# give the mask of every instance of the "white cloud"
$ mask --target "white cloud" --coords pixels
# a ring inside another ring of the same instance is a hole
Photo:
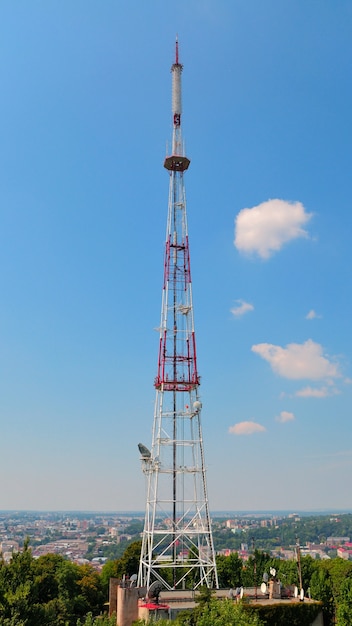
[[[247,253],[255,253],[264,259],[269,258],[273,252],[280,250],[284,244],[294,239],[301,237],[308,237],[308,233],[303,227],[310,219],[312,215],[306,212],[304,206],[299,202],[290,202],[279,199],[272,199],[251,208],[245,208],[240,211],[236,217],[235,222],[235,246],[240,252]]]
[[[244,421],[229,427],[229,433],[236,435],[249,435],[253,434],[257,432],[265,432],[266,428],[258,423],[251,421]]]
[[[240,317],[244,315],[246,313],[255,309],[253,305],[242,300],[236,300],[237,304],[239,305],[231,309],[231,313],[236,317]]]
[[[323,349],[321,345],[309,339],[303,344],[292,343],[284,347],[266,343],[257,344],[252,346],[251,350],[267,361],[268,361],[275,373],[284,378],[299,380],[300,379],[321,380],[329,378],[334,378],[340,375],[337,364],[329,360],[329,358],[323,354]]]
[[[312,310],[310,310],[306,316],[307,321],[308,320],[317,319],[321,319],[322,316],[317,314],[313,308]]]
[[[257,422],[239,422],[229,427],[229,433],[232,435],[253,435],[253,433],[262,433],[266,431],[266,428],[260,424],[257,424]]]
[[[276,420],[281,423],[286,423],[286,422],[294,420],[295,418],[294,414],[291,412],[285,411],[281,411],[280,415],[276,417]]]
[[[339,394],[339,390],[334,387],[328,387],[324,386],[320,388],[313,388],[309,386],[297,391],[295,395],[298,397],[306,398],[309,397],[319,398],[323,398]]]

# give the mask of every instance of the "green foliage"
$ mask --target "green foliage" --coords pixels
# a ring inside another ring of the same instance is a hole
[[[262,622],[268,626],[281,626],[285,624],[292,626],[310,626],[314,621],[321,610],[321,605],[318,603],[313,603],[295,602],[297,603],[262,605],[251,605],[251,610],[257,612]]]
[[[333,593],[336,601],[338,601],[342,585],[346,577],[352,577],[352,563],[338,557],[330,560],[325,560],[319,563],[319,567],[328,572],[331,578],[333,589]]]
[[[9,564],[1,563],[0,570],[0,626],[75,626],[78,618],[83,617],[90,611],[98,615],[103,609],[104,599],[99,576],[89,565],[79,566],[68,561],[57,555],[45,555],[36,560],[33,557],[27,543],[24,547],[23,552],[15,553]]]
[[[112,617],[105,616],[94,618],[90,612],[82,622],[79,618],[76,625],[77,626],[116,626],[116,615],[110,616]]]
[[[0,557],[0,626],[112,626],[117,620],[102,615],[104,604],[108,597],[109,577],[121,578],[125,575],[131,575],[138,572],[141,546],[140,541],[131,543],[119,559],[106,563],[100,575],[89,565],[80,566],[51,553],[34,560],[27,541],[22,552],[15,554],[8,565]],[[324,626],[332,626],[336,614],[336,626],[352,626],[352,563],[338,558],[316,561],[309,557],[302,557],[301,562],[303,586],[306,591],[310,588],[312,597],[321,603],[287,603],[272,605],[248,604],[214,600],[212,589],[201,588],[197,604],[193,611],[177,615],[177,626],[243,626],[256,625],[277,626],[283,624],[305,626],[313,621],[318,611],[323,610]],[[297,562],[274,559],[264,552],[256,549],[245,564],[235,552],[228,557],[218,556],[217,563],[220,586],[224,588],[260,585],[264,573],[274,566],[283,585],[298,584]],[[190,575],[186,580],[186,585],[193,583]],[[161,621],[158,626],[166,626],[167,621]],[[165,570],[172,577],[172,569]]]
[[[199,594],[195,597],[195,601],[198,606],[198,610],[201,611],[205,608],[204,607],[210,604],[213,598],[215,591],[212,589],[206,586],[202,586],[199,591]]]
[[[123,575],[130,576],[138,573],[141,549],[141,541],[135,541],[128,545],[121,558],[113,561],[109,561],[103,566],[100,578],[102,589],[106,597],[108,595],[109,583],[110,578],[115,578],[122,579]]]
[[[308,555],[301,558],[301,565],[302,583],[303,589],[307,590],[310,585],[311,578],[316,568],[316,563],[311,556]]]
[[[118,573],[118,577],[122,578],[124,575],[129,576],[138,573],[141,550],[141,541],[135,541],[128,546],[123,555],[118,561],[117,571]]]
[[[100,578],[102,589],[106,597],[108,596],[109,588],[109,584],[110,578],[119,578],[119,565],[117,560],[113,561],[109,561],[105,563],[100,574]]]
[[[320,568],[313,572],[310,583],[311,596],[315,599],[321,601],[322,605],[324,622],[324,626],[329,626],[333,622],[334,610],[334,602],[332,582],[329,573]]]
[[[212,600],[201,607],[196,616],[195,626],[262,626],[263,624],[258,615],[250,612],[246,610],[243,604],[236,604],[229,600]]]
[[[272,559],[269,554],[256,549],[253,555],[251,555],[243,568],[242,577],[242,582],[243,586],[249,587],[254,586],[259,584],[260,585],[263,579],[263,575],[265,571],[268,572],[270,568],[270,564],[272,563]]]
[[[219,582],[219,586],[225,588],[234,588],[238,587],[242,585],[242,573],[243,563],[237,553],[232,553],[227,557],[220,555],[216,557],[217,570]]]
[[[228,528],[221,527],[215,522],[213,529],[213,537],[216,550],[226,549],[239,550],[242,542],[250,545],[253,539],[257,548],[263,550],[269,550],[278,547],[284,547],[288,548],[296,543],[297,535],[300,539],[300,543],[304,545],[306,542],[319,543],[324,542],[328,536],[348,536],[352,537],[352,514],[344,514],[338,517],[332,517],[330,515],[308,516],[302,516],[300,520],[285,518],[278,526],[262,527],[251,527],[234,533]]]
[[[352,578],[348,578],[343,581],[341,586],[340,593],[340,597],[339,602],[336,613],[337,620],[336,622],[337,626],[351,626],[352,622]]]

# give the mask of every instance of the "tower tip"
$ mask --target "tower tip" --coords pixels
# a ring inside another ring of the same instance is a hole
[[[178,35],[176,35],[175,50],[175,63],[177,64],[179,63],[178,46]]]

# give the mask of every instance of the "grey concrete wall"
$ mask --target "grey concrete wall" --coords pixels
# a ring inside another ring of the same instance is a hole
[[[323,616],[322,612],[320,612],[314,622],[313,622],[311,626],[323,626]]]
[[[110,618],[113,613],[117,613],[117,590],[119,579],[115,578],[110,578],[109,583],[109,616]]]
[[[134,587],[130,587],[124,588],[117,586],[117,622],[118,626],[131,626],[133,622],[138,619],[138,589]]]

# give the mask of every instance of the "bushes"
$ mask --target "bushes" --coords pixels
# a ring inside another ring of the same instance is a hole
[[[281,626],[284,624],[288,624],[291,626],[310,626],[314,621],[317,616],[322,609],[321,603],[310,603],[299,602],[295,603],[281,603],[266,605],[250,605],[247,610],[252,613],[257,612],[261,620],[268,626]]]

